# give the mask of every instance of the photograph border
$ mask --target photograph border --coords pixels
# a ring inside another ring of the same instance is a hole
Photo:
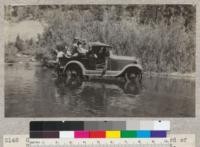
[[[200,53],[199,49],[200,45],[200,2],[197,0],[157,0],[147,0],[149,1],[141,0],[85,0],[84,2],[81,0],[60,0],[56,1],[52,0],[0,0],[1,5],[0,6],[0,32],[2,32],[4,32],[3,28],[4,24],[4,5],[40,5],[59,4],[57,5],[65,4],[69,5],[69,4],[189,4],[196,5],[196,63],[196,77],[195,90],[196,118],[175,118],[161,117],[157,118],[149,117],[121,117],[117,118],[107,117],[67,117],[51,118],[47,117],[40,118],[42,117],[36,118],[5,118],[4,116],[5,112],[4,107],[4,38],[2,33],[1,33],[0,38],[0,48],[1,46],[0,55],[0,88],[1,86],[0,93],[0,125],[1,123],[0,130],[0,143],[2,143],[2,136],[6,134],[28,134],[29,128],[29,122],[35,120],[80,120],[114,120],[118,121],[123,120],[130,120],[134,121],[143,120],[159,120],[157,119],[166,120],[171,120],[171,129],[170,133],[184,133],[182,134],[191,133],[196,133],[196,138],[200,138],[200,126],[199,128],[200,120],[200,99],[199,101],[200,93],[200,79],[198,75],[200,75]],[[200,140],[196,140],[196,146],[200,145]]]

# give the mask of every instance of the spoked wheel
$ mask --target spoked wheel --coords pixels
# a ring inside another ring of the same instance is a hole
[[[137,79],[140,83],[142,79],[142,72],[141,71],[137,69],[132,68],[128,70],[125,72],[125,73],[124,77],[127,82],[136,82]]]
[[[137,76],[134,72],[130,70],[131,71],[127,71],[125,74],[125,80],[129,82],[135,82]]]
[[[70,68],[66,70],[65,73],[66,77],[66,81],[65,81],[67,85],[76,86],[76,85],[80,85],[82,82],[82,75],[80,71],[78,69],[74,68]]]

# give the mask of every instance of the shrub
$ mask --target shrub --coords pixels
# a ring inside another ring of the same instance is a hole
[[[112,46],[115,53],[119,55],[137,56],[141,61],[143,66],[146,71],[165,72],[195,72],[195,15],[195,7],[191,5],[153,5],[155,6],[144,5],[116,6],[118,5],[108,6],[103,5],[99,6],[89,6],[85,7],[77,5],[78,6],[46,6],[35,7],[15,7],[18,20],[25,18],[31,18],[28,16],[31,14],[32,18],[45,21],[48,25],[46,26],[43,34],[38,37],[38,41],[37,43],[30,40],[29,42],[24,41],[18,36],[16,39],[15,47],[20,51],[33,53],[38,60],[55,58],[55,55],[52,51],[58,42],[65,42],[68,47],[72,46],[72,41],[75,36],[86,39],[89,41],[101,41]],[[7,8],[9,11],[10,7]],[[30,13],[29,15],[25,14]]]
[[[47,55],[52,57],[51,50],[53,48],[55,48],[56,43],[64,40],[69,47],[74,36],[78,36],[82,38],[85,38],[89,41],[101,41],[112,45],[115,53],[121,55],[125,55],[136,56],[141,59],[143,66],[146,71],[167,72],[190,72],[194,71],[195,55],[195,48],[194,35],[191,30],[187,30],[184,26],[184,19],[181,17],[175,19],[168,25],[165,21],[161,21],[158,23],[153,22],[146,24],[142,24],[138,23],[136,19],[124,19],[117,21],[110,19],[111,15],[110,13],[104,15],[104,21],[92,21],[94,16],[90,12],[86,12],[81,14],[77,11],[66,13],[56,11],[55,13],[51,12],[47,14],[48,22],[49,25],[46,29],[42,39],[40,40],[42,52]]]

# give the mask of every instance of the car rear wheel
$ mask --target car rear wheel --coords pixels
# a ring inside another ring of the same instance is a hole
[[[81,82],[82,78],[82,74],[81,69],[77,66],[70,66],[70,67],[66,69],[65,73],[66,77],[66,83],[67,83],[71,82],[69,83],[74,82],[76,83],[77,82]]]

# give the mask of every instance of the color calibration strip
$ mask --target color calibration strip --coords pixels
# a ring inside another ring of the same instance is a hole
[[[40,147],[38,146],[47,147],[55,147],[53,146],[60,147],[77,147],[77,145],[72,145],[74,144],[78,144],[78,143],[84,147],[91,147],[91,146],[89,142],[93,142],[92,147],[104,147],[110,145],[110,139],[29,139],[29,135],[5,135],[3,138],[3,147],[36,147],[34,146]],[[137,138],[125,139],[111,139],[113,143],[115,143],[115,147],[117,146],[116,143],[121,144],[122,147],[126,147],[127,142],[129,143],[128,147],[132,146],[137,147],[165,147],[167,146],[164,144],[169,144],[164,140],[169,140],[170,143],[172,147],[195,147],[195,135],[193,134],[168,134],[167,138],[152,138],[144,139]]]
[[[86,130],[161,130],[170,130],[170,121],[159,120],[153,121],[143,120],[141,121],[97,121],[53,121],[34,121],[30,122],[30,131],[67,131]]]
[[[39,131],[34,131],[30,132],[30,138],[66,138],[71,139],[76,138],[74,139],[87,138],[125,138],[166,138],[167,134],[167,131],[161,131],[137,130],[130,130],[110,131],[111,130],[107,131],[102,130],[100,131],[90,131],[82,130],[80,131]]]
[[[30,131],[68,131],[85,130],[126,130],[126,121],[62,121],[34,121],[30,122]],[[150,130],[152,129],[147,129]]]

